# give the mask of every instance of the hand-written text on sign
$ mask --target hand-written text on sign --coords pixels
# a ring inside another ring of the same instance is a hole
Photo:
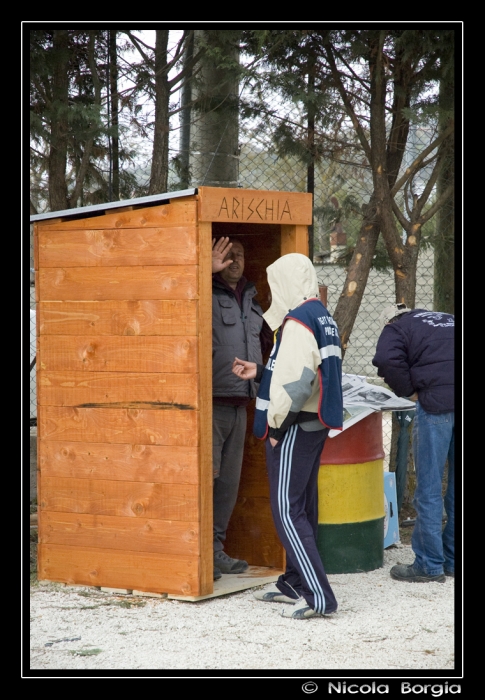
[[[217,217],[219,220],[227,216],[227,220],[279,222],[292,222],[292,217],[289,203],[287,199],[272,199],[253,197],[249,198],[241,197],[235,197],[229,198],[223,197],[220,206]]]

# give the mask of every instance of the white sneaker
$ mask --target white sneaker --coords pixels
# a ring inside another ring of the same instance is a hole
[[[265,589],[256,591],[252,594],[257,600],[267,602],[271,602],[288,603],[293,605],[297,603],[299,599],[297,598],[293,599],[285,595],[277,588],[274,583]]]
[[[281,616],[296,619],[307,619],[313,617],[322,617],[325,615],[317,612],[310,607],[305,599],[301,596],[296,602],[292,608],[286,608],[282,611]]]

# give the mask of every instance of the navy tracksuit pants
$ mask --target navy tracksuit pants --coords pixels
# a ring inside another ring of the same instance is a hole
[[[280,539],[286,551],[286,571],[279,578],[276,584],[279,591],[292,598],[303,597],[312,609],[319,613],[331,613],[337,610],[337,602],[325,572],[321,558],[317,548],[318,508],[318,476],[321,453],[328,433],[327,429],[311,432],[303,430],[300,425],[292,425],[273,449],[268,438],[266,442],[266,458],[270,489],[270,496],[273,519]]]

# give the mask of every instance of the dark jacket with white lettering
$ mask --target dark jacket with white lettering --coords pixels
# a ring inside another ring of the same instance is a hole
[[[279,440],[293,423],[297,423],[307,430],[321,429],[325,426],[341,430],[343,417],[341,374],[341,350],[338,329],[332,317],[318,298],[318,282],[313,264],[307,256],[295,253],[283,256],[267,268],[268,281],[272,297],[271,307],[263,316],[272,330],[280,328],[272,354],[264,370],[257,399],[254,431],[256,436],[262,438],[267,434]]]
[[[418,309],[399,315],[392,323],[385,326],[377,343],[376,353],[371,363],[378,368],[378,375],[382,377],[396,395],[407,398],[417,391],[419,403],[428,413],[442,413],[454,411],[454,315]]]
[[[333,429],[341,429],[343,419],[342,372],[340,340],[336,325],[324,305],[316,299],[306,301],[299,307],[287,314],[277,335],[275,346],[263,373],[256,403],[254,434],[262,439],[268,434],[267,413],[270,402],[271,382],[274,369],[278,361],[278,354],[282,340],[285,336],[286,324],[290,321],[295,321],[314,337],[317,345],[320,361],[316,374],[313,374],[308,365],[288,369],[288,382],[285,386],[286,392],[291,399],[291,405],[281,425],[269,430],[270,437],[281,438],[292,423],[302,424],[317,419],[323,426]],[[309,401],[314,393],[313,386],[318,390],[318,403],[312,405]],[[291,381],[294,369],[299,373],[299,381]],[[301,336],[303,346],[306,339],[304,332]],[[311,408],[318,408],[314,413]]]
[[[257,386],[253,380],[242,382],[232,371],[232,364],[235,357],[261,364],[262,360],[260,335],[263,324],[262,309],[255,300],[257,290],[252,282],[246,282],[242,295],[242,310],[239,305],[235,294],[213,276],[212,289],[212,315],[213,333],[212,337],[213,397],[246,397],[255,398],[257,391]]]

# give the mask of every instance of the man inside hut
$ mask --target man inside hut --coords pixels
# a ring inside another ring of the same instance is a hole
[[[256,300],[257,291],[254,284],[244,277],[244,248],[239,241],[223,237],[212,242],[212,313],[213,327],[212,350],[213,380],[213,470],[214,474],[213,501],[214,580],[220,579],[222,574],[240,574],[249,567],[246,561],[230,557],[224,550],[227,528],[237,499],[243,456],[247,420],[246,409],[251,400],[255,398],[258,386],[254,381],[242,382],[232,373],[232,363],[235,356],[260,364],[265,351],[272,347],[272,333],[262,316],[263,312]]]

